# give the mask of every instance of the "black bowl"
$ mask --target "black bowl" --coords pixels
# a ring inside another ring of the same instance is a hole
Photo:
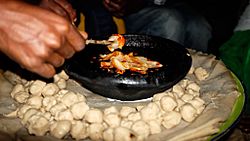
[[[156,93],[164,91],[170,88],[178,82],[185,77],[191,66],[192,60],[190,55],[188,51],[181,45],[173,41],[166,39],[158,37],[145,35],[134,35],[127,34],[123,35],[126,40],[125,46],[123,47],[122,52],[126,54],[132,52],[137,55],[146,57],[151,60],[158,61],[164,66],[158,69],[152,69],[148,71],[145,75],[139,73],[127,71],[123,74],[118,74],[114,71],[110,71],[100,68],[100,63],[98,60],[100,54],[106,54],[110,53],[106,46],[100,45],[87,45],[85,49],[77,54],[72,58],[66,61],[64,67],[66,73],[70,75],[74,79],[79,82],[82,86],[88,89],[97,94],[110,98],[122,100],[126,101],[143,99],[151,97]]]

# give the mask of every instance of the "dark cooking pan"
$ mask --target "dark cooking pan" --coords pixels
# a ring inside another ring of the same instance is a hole
[[[85,49],[77,54],[72,58],[66,61],[64,67],[65,71],[74,79],[86,88],[97,94],[110,98],[122,100],[135,100],[147,98],[152,97],[156,93],[161,92],[168,89],[185,77],[191,66],[192,59],[188,51],[181,45],[173,41],[166,39],[158,37],[145,35],[133,35],[125,34],[124,36],[126,40],[125,46],[123,47],[122,52],[126,54],[132,52],[137,55],[147,57],[148,59],[160,62],[164,66],[159,69],[153,69],[149,70],[147,74],[142,74],[134,72],[127,71],[123,74],[118,74],[114,71],[108,71],[100,68],[100,63],[98,59],[100,54],[107,54],[111,52],[105,46],[101,45],[87,45]]]

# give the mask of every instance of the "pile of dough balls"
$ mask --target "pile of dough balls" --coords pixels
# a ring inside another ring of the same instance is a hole
[[[41,136],[48,134],[59,139],[64,138],[72,138],[78,140],[89,138],[93,140],[120,141],[139,141],[144,140],[151,135],[160,133],[164,130],[167,130],[175,127],[181,123],[181,121],[188,122],[194,121],[198,115],[202,113],[205,107],[205,102],[200,97],[200,86],[193,81],[186,79],[184,79],[170,89],[162,93],[155,94],[151,102],[150,101],[147,105],[134,107],[126,106],[119,108],[112,106],[102,110],[96,108],[92,108],[87,105],[85,96],[81,94],[70,91],[66,89],[66,81],[70,78],[63,70],[61,73],[54,75],[54,83],[47,83],[40,80],[30,81],[21,80],[14,83],[16,83],[10,95],[14,99],[21,105],[15,111],[5,116],[9,117],[12,116],[20,118],[23,125],[27,128],[29,133],[34,135]]]

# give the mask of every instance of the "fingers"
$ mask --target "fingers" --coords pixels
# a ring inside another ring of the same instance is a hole
[[[50,64],[48,63],[44,63],[42,64],[38,67],[33,68],[29,71],[31,71],[38,74],[43,77],[48,78],[50,78],[54,76],[56,72],[55,68]]]
[[[88,38],[88,34],[84,31],[79,31],[79,32],[85,40]]]
[[[63,46],[64,42],[68,42],[72,47],[75,51],[79,51],[83,49],[85,46],[85,41],[87,38],[87,34],[83,32],[81,34],[78,30],[76,26],[75,26],[70,22],[59,16],[56,16],[56,14],[51,13],[49,13],[55,17],[53,19],[49,19],[52,21],[48,21],[54,29],[49,28],[49,30],[51,30],[56,31],[53,33],[57,34],[57,37],[60,37],[62,41],[61,43]]]
[[[74,55],[75,51],[74,47],[67,41],[66,41],[63,46],[59,49],[54,52],[56,52],[61,56],[66,59],[68,59]]]
[[[75,20],[76,16],[76,12],[75,11],[72,7],[70,3],[69,3],[65,0],[42,0],[40,4],[40,8],[41,7],[45,9],[47,9],[59,15],[64,17],[65,18],[69,21],[71,22]]]
[[[74,54],[75,51],[79,51],[83,49],[85,46],[85,41],[87,38],[87,33],[83,31],[80,33],[77,28],[68,21],[64,19],[59,16],[57,16],[51,21],[49,21],[52,28],[48,28],[48,32],[43,32],[42,36],[40,37],[47,43],[45,44],[56,50],[60,50],[61,48],[65,48],[64,51],[60,52],[60,56],[61,55],[64,57],[68,58],[68,56],[73,56],[67,54]],[[70,50],[71,47],[74,50]]]
[[[120,17],[124,16],[125,11],[124,10],[124,3],[120,3],[120,1],[114,1],[107,0],[103,1],[103,4],[106,9],[111,12],[112,12],[112,14],[116,17]]]
[[[56,67],[59,67],[63,65],[65,60],[64,57],[63,57],[57,53],[53,53],[47,60],[48,63],[51,64]]]
[[[69,12],[65,10],[67,9],[65,9],[59,5],[55,3],[51,4],[54,6],[51,8],[51,11],[55,12],[57,14],[66,18],[67,20],[72,21],[72,19],[70,13],[67,13]]]
[[[70,21],[75,21],[76,17],[76,13],[74,9],[73,8],[70,3],[65,0],[55,0],[55,2],[59,5],[64,9],[65,9],[65,10],[68,14],[70,17]]]
[[[66,38],[68,42],[72,45],[75,50],[75,51],[79,51],[83,49],[85,46],[86,35],[82,35],[85,33],[82,32],[81,34],[77,29],[77,28],[72,25],[72,27],[71,25],[69,31],[66,35]]]
[[[30,60],[32,61],[28,63],[29,62],[20,63],[20,65],[21,67],[26,69],[41,76],[46,78],[50,78],[54,76],[56,72],[55,68],[52,64],[48,63],[45,62],[39,59],[32,59],[34,60]]]
[[[119,11],[120,9],[120,5],[112,1],[107,1],[109,2],[104,1],[104,6],[111,12]]]

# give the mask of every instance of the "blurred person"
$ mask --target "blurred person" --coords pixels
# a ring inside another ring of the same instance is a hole
[[[75,12],[66,0],[44,0],[38,1],[26,0],[0,0],[0,51],[16,62],[22,67],[41,76],[48,78],[52,77],[56,73],[55,68],[60,66],[64,63],[65,59],[72,57],[75,52],[82,50],[85,46],[85,40],[87,37],[87,32],[79,32],[72,22],[75,18]]]
[[[207,52],[208,48],[208,43],[212,36],[211,31],[212,30],[210,25],[203,16],[190,7],[186,1],[176,0],[114,0],[102,0],[105,6],[114,16],[119,17],[124,19],[127,33],[135,33],[152,35],[161,37],[173,40],[185,46],[186,47],[195,49],[200,51]]]
[[[225,64],[239,79],[243,85],[244,87],[245,92],[248,96],[247,95],[246,108],[246,113],[245,113],[250,119],[250,96],[249,98],[250,90],[250,39],[250,5],[248,2],[247,6],[244,11],[238,22],[237,26],[234,28],[234,32],[230,39],[223,44],[219,49],[219,56],[220,58]]]
[[[112,17],[113,16],[124,19],[126,28],[126,33],[137,34],[145,34],[159,36],[173,40],[183,45],[188,48],[192,48],[204,52],[211,52],[217,55],[217,48],[230,37],[237,20],[238,9],[242,0],[235,0],[231,1],[221,0],[223,1],[209,0],[202,1],[196,0],[190,0],[188,1],[180,0],[110,0],[72,0],[77,10],[85,15],[85,28],[90,36],[103,36],[112,33],[117,33],[117,29]]]
[[[250,90],[250,73],[249,75],[250,69],[250,7],[249,0],[247,0],[246,7],[245,9],[244,7],[243,13],[239,19],[238,23],[234,29],[233,35],[219,48],[219,57],[224,63],[227,67],[229,69],[237,76],[244,88],[245,97],[246,97],[245,103],[244,110],[240,118],[239,122],[237,126],[242,132],[242,134],[246,137],[250,136],[249,135],[250,127],[249,128],[250,114],[250,96],[249,98]],[[248,138],[245,139],[248,140]]]

